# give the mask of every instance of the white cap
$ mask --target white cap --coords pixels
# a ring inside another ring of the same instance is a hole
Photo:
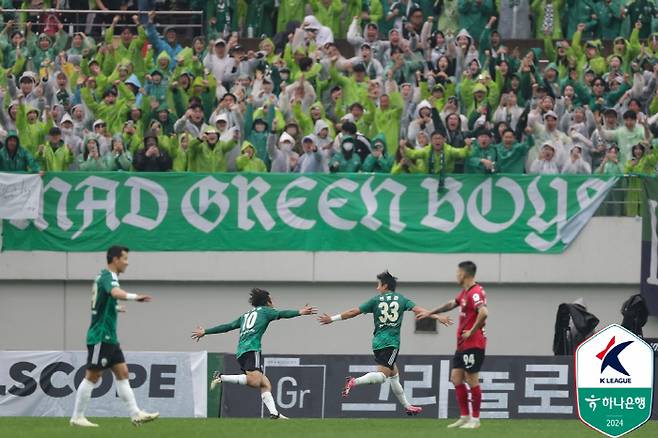
[[[552,117],[556,119],[557,121],[558,117],[557,114],[553,111],[552,110],[547,112],[544,115],[544,120],[548,117]]]

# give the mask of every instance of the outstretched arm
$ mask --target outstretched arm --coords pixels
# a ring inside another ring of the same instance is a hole
[[[198,342],[201,338],[208,334],[216,334],[228,332],[240,328],[240,318],[239,318],[230,323],[219,325],[211,328],[205,329],[199,326],[192,333],[191,338]]]
[[[431,317],[440,313],[446,312],[451,310],[458,306],[457,300],[452,299],[443,305],[431,311],[423,311],[416,314],[416,319],[422,319],[426,318]]]
[[[299,316],[315,314],[317,313],[317,308],[313,307],[306,303],[301,309],[297,310],[284,310],[278,311],[278,319],[286,319],[293,318]]]
[[[118,287],[114,287],[111,291],[112,297],[119,300],[131,301],[148,302],[152,300],[152,297],[148,295],[129,293],[125,291]]]
[[[354,318],[362,313],[359,308],[354,308],[333,316],[330,316],[326,313],[322,315],[317,318],[319,322],[323,325],[330,324],[335,321],[344,320]]]
[[[434,319],[438,321],[445,326],[451,326],[454,322],[450,317],[446,316],[437,315],[424,308],[419,306],[415,306],[410,310],[416,315],[416,319],[423,319],[428,317]]]

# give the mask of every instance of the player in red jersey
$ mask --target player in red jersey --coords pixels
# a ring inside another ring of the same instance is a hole
[[[457,277],[457,282],[463,288],[456,298],[436,309],[418,314],[417,319],[425,318],[460,307],[460,315],[457,333],[457,347],[452,366],[451,379],[455,387],[455,392],[461,415],[459,419],[447,427],[452,428],[476,429],[480,427],[480,408],[482,395],[479,383],[479,372],[485,359],[486,339],[484,327],[488,314],[486,303],[486,294],[483,287],[475,281],[476,265],[469,260],[458,264]],[[470,387],[472,414],[469,410],[468,392]]]

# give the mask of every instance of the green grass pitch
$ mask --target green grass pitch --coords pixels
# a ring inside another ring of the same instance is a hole
[[[298,437],[321,438],[343,438],[347,437],[362,438],[395,438],[462,437],[467,436],[513,438],[571,438],[604,436],[589,429],[577,420],[483,420],[480,430],[450,430],[445,427],[451,421],[404,418],[394,420],[374,419],[303,419],[284,421],[276,421],[265,419],[161,419],[136,428],[125,418],[89,418],[101,426],[96,430],[69,427],[67,418],[0,418],[0,437],[23,438],[55,438],[94,437],[123,438],[131,437],[188,438],[206,437],[213,438],[233,437],[242,438],[294,438]],[[651,421],[628,435],[634,438],[658,436],[658,421]]]

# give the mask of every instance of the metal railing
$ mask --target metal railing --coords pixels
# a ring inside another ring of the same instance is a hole
[[[140,17],[141,24],[147,24],[145,19],[150,11],[130,10],[87,10],[55,9],[3,9],[2,14],[12,13],[19,14],[26,13],[31,16],[54,15],[66,26],[71,27],[68,32],[72,34],[75,30],[72,27],[78,28],[83,27],[87,29],[107,27],[111,23],[113,16],[125,16],[129,17],[136,15]],[[204,11],[183,11],[175,10],[173,11],[155,11],[156,16],[179,17],[186,17],[185,22],[178,23],[174,22],[159,23],[156,21],[155,26],[160,28],[195,29],[203,29],[203,24],[202,19]],[[119,23],[123,27],[137,27],[131,20],[130,22]],[[75,21],[68,20],[62,21],[59,17],[68,17],[74,15]],[[95,20],[97,16],[109,18],[102,22],[96,23]],[[48,24],[39,22],[32,26],[44,26]],[[197,20],[190,18],[199,18]],[[79,19],[83,16],[83,20]]]
[[[610,191],[597,211],[594,216],[619,217],[639,217],[641,214],[641,209],[642,189],[639,187],[629,187],[629,183],[633,177],[623,176],[619,181],[615,187]]]

